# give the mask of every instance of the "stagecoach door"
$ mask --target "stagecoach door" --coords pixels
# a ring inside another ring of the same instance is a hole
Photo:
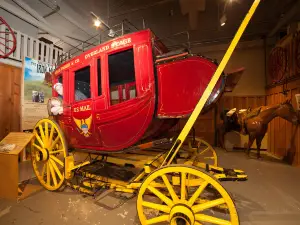
[[[72,114],[72,122],[74,130],[72,137],[70,141],[72,145],[81,146],[86,146],[97,145],[98,143],[94,134],[93,120],[93,111],[92,113],[93,106],[92,95],[93,75],[94,61],[89,61],[84,64],[79,66],[71,69],[69,74],[70,78],[70,85],[69,83],[70,91],[70,98]]]
[[[103,55],[102,68],[102,84],[103,90],[102,97],[95,101],[95,107],[96,118],[95,125],[102,142],[102,145],[105,150],[117,151],[136,143],[142,134],[143,130],[147,127],[149,122],[152,118],[152,114],[148,113],[152,110],[154,104],[150,101],[154,95],[153,90],[154,85],[150,85],[151,77],[148,72],[148,68],[152,68],[151,54],[147,45],[137,47],[138,51],[133,47],[126,47],[116,51],[112,51],[107,54]]]

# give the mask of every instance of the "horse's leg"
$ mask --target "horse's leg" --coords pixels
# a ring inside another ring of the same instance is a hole
[[[260,152],[261,144],[263,138],[264,137],[260,135],[256,137],[257,152],[257,159],[261,158]]]
[[[256,136],[257,153],[257,157],[258,159],[261,158],[260,152],[261,144],[262,141],[264,137],[267,130],[267,126],[263,126],[260,133]]]
[[[247,155],[250,156],[250,150],[253,143],[255,139],[255,135],[251,133],[250,132],[249,137],[248,144]]]

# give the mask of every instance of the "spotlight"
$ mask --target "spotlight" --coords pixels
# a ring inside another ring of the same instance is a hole
[[[220,25],[223,26],[226,24],[227,19],[225,14],[224,13],[220,20]]]
[[[99,19],[95,19],[94,21],[94,25],[97,27],[99,27],[101,25],[101,21]]]

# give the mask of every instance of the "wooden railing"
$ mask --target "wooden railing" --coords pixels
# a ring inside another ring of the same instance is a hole
[[[60,54],[61,56],[64,52],[60,49],[56,47],[52,44],[48,44],[37,39],[27,35],[19,31],[13,29],[16,39],[16,48],[14,52],[10,55],[8,57],[9,59],[13,59],[18,61],[22,61],[26,56],[29,57],[33,58],[42,62],[53,64],[56,62],[59,57]],[[6,27],[1,25],[0,26],[0,37],[3,41],[6,37],[7,39],[5,32]],[[9,43],[5,44],[12,48],[13,42],[9,40],[5,40]],[[6,50],[4,45],[0,45],[0,48],[3,52],[8,51]]]

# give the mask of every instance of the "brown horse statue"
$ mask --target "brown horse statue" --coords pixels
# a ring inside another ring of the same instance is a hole
[[[250,149],[254,141],[256,140],[257,150],[257,158],[260,158],[260,151],[261,143],[267,131],[268,123],[272,121],[275,117],[280,117],[296,125],[300,124],[299,123],[299,119],[296,112],[291,104],[291,100],[288,100],[279,104],[268,106],[262,106],[251,110],[251,109],[238,113],[235,112],[230,115],[225,116],[223,124],[218,128],[218,132],[219,142],[221,146],[225,149],[224,142],[224,137],[226,133],[232,131],[236,131],[249,136],[247,152],[248,156],[250,153]]]

